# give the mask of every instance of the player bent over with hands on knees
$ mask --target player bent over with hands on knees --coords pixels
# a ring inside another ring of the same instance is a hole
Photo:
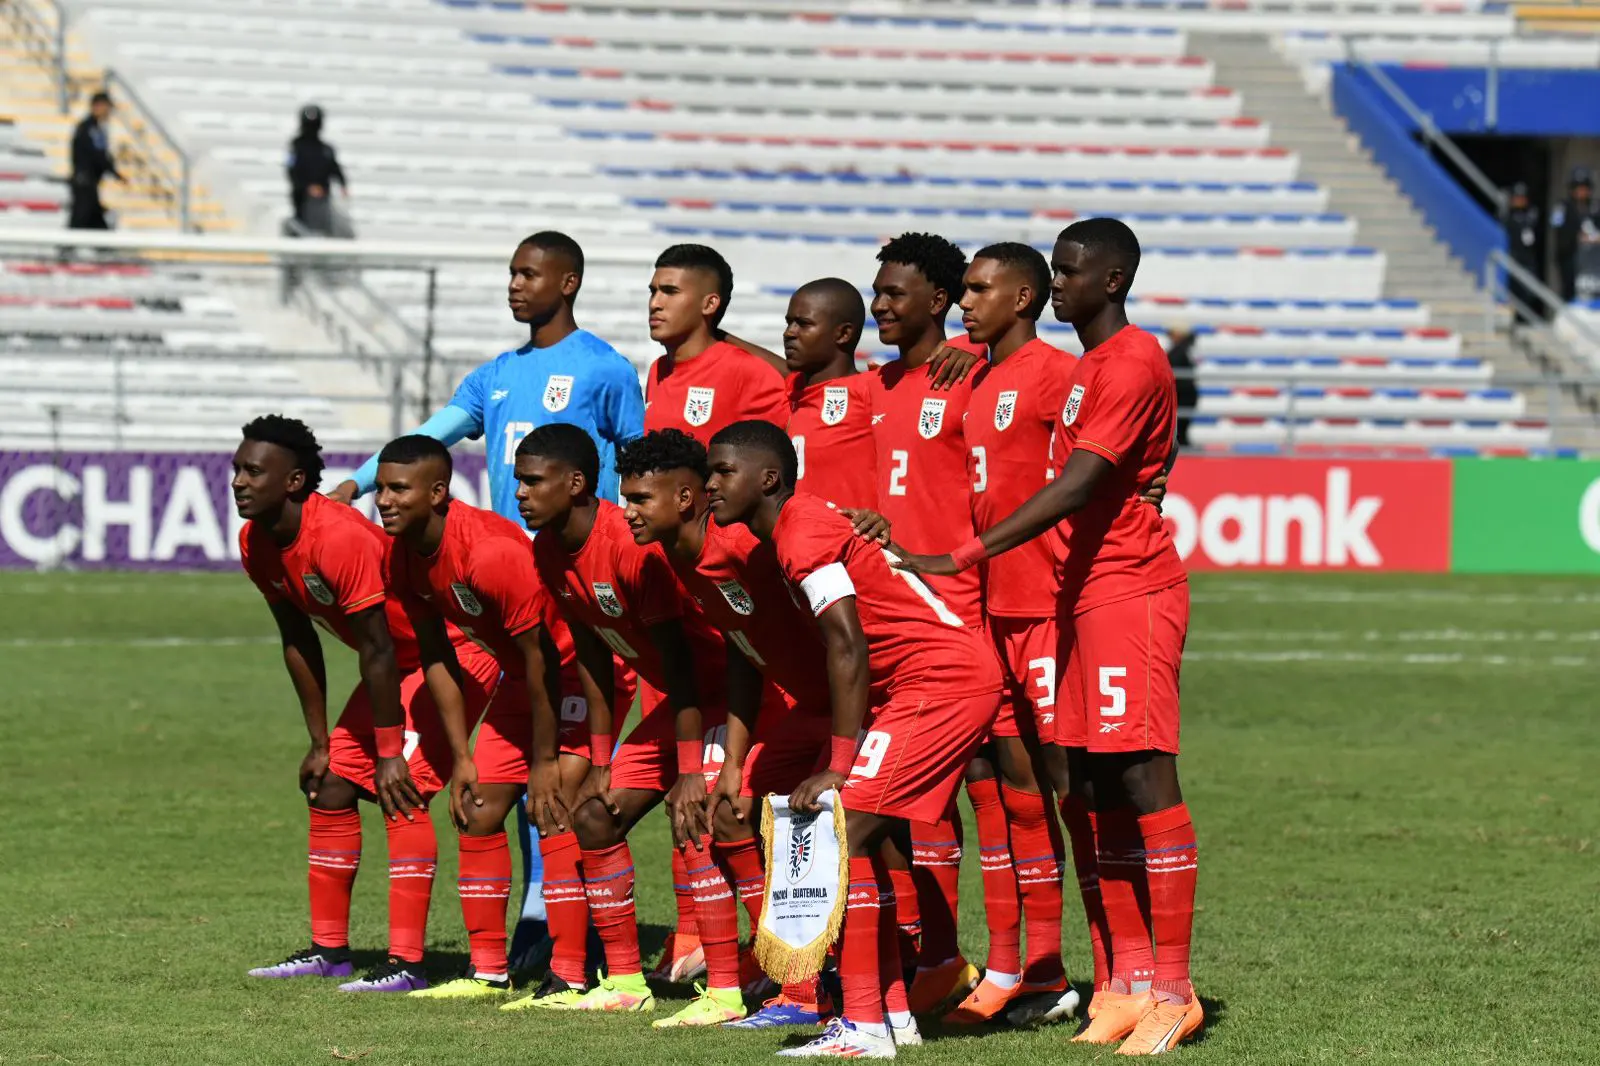
[[[889,568],[886,552],[858,537],[850,521],[816,497],[794,494],[797,458],[786,433],[766,422],[741,422],[723,430],[712,439],[708,488],[713,514],[720,526],[742,525],[773,549],[785,577],[806,599],[824,643],[832,710],[830,753],[825,769],[801,782],[790,798],[798,810],[816,809],[817,796],[838,788],[846,814],[850,874],[840,956],[843,1013],[815,1041],[779,1054],[796,1057],[894,1057],[896,1045],[921,1042],[910,1014],[899,956],[892,889],[881,850],[892,839],[909,848],[909,821],[939,817],[950,807],[967,763],[993,723],[1000,697],[1000,675],[993,651],[923,584]]]
[[[232,492],[241,518],[240,547],[244,570],[266,598],[282,638],[284,659],[312,740],[301,766],[298,779],[309,804],[309,875],[312,945],[278,964],[249,971],[254,977],[351,976],[348,936],[350,904],[362,846],[358,800],[377,800],[385,814],[390,858],[389,957],[368,976],[339,986],[346,991],[404,992],[428,987],[421,965],[438,841],[425,807],[466,752],[467,732],[493,692],[500,668],[455,630],[440,639],[457,643],[463,674],[464,704],[442,717],[425,685],[419,641],[390,584],[388,538],[362,516],[315,493],[324,463],[310,428],[293,419],[268,414],[247,424],[233,460]],[[317,625],[358,652],[361,683],[351,694],[331,735],[327,719],[328,688]]]
[[[1109,956],[1109,981],[1095,992],[1090,1025],[1075,1039],[1101,1043],[1121,1041],[1120,1054],[1161,1054],[1200,1031],[1204,1014],[1190,982],[1189,959],[1197,858],[1194,831],[1178,782],[1179,672],[1188,618],[1187,574],[1160,515],[1141,502],[1139,487],[1169,470],[1175,457],[1176,391],[1171,367],[1155,338],[1128,323],[1123,305],[1141,255],[1134,233],[1118,220],[1083,219],[1061,232],[1052,252],[1051,300],[1057,319],[1072,322],[1084,346],[1054,433],[1055,478],[982,534],[946,556],[907,555],[899,565],[918,573],[954,574],[1046,535],[1056,556],[1062,585],[1057,602],[1059,685],[1055,743],[1081,752],[1092,792],[1097,875]]]

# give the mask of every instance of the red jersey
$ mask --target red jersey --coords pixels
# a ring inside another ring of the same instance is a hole
[[[980,533],[1006,517],[1054,477],[1052,450],[1055,429],[1077,359],[1037,338],[1025,344],[1000,363],[981,369],[976,377],[962,429],[969,454],[973,524]],[[1053,618],[1056,610],[1056,556],[1047,540],[1041,537],[987,562],[984,583],[986,613],[991,616]]]
[[[782,376],[764,360],[728,342],[719,340],[693,359],[678,362],[667,356],[658,357],[651,365],[646,382],[645,432],[674,428],[689,434],[708,447],[712,436],[726,426],[742,420],[765,420],[781,427],[788,423],[788,401]]]
[[[698,609],[690,601],[660,545],[636,545],[621,507],[600,499],[595,523],[583,546],[570,553],[553,532],[541,532],[534,540],[534,559],[545,587],[551,590],[553,601],[570,624],[585,626],[606,642],[620,659],[658,692],[667,693],[666,670],[648,630],[655,625],[675,619],[681,620],[690,645],[701,703],[720,703],[725,687],[725,652],[723,643]]]
[[[873,431],[872,374],[855,374],[806,386],[801,375],[795,373],[788,378],[789,396],[788,431],[800,462],[796,490],[826,499],[841,507],[878,509],[878,475]]]
[[[554,608],[533,567],[532,551],[525,532],[504,517],[453,500],[449,503],[442,542],[431,556],[422,556],[398,539],[393,540],[392,569],[396,591],[410,611],[439,615],[496,658],[507,678],[524,679],[523,655],[514,638],[550,619]]]
[[[691,563],[667,553],[674,570],[707,618],[763,675],[790,696],[798,708],[825,716],[831,714],[831,697],[822,642],[786,582],[772,546],[761,542],[743,526],[721,527],[709,516],[700,557]]]
[[[250,520],[242,526],[239,536],[242,567],[269,603],[289,602],[346,645],[356,647],[348,616],[378,605],[383,605],[400,670],[409,674],[421,666],[414,630],[400,602],[387,594],[390,537],[355,510],[313,492],[302,505],[300,529],[294,541],[280,549],[267,529]]]
[[[859,538],[848,520],[817,497],[796,494],[784,504],[771,541],[786,580],[800,591],[816,616],[843,598],[853,596],[868,645],[872,697],[879,704],[892,695],[903,700],[934,699],[946,702],[956,697],[998,691],[1001,681],[993,648],[948,608],[917,575],[891,569],[886,551]]]
[[[891,522],[893,539],[908,551],[920,554],[949,553],[972,538],[971,497],[966,445],[962,430],[974,379],[943,390],[933,391],[931,373],[926,366],[909,371],[897,360],[871,372],[874,434],[878,474],[877,509]],[[979,624],[981,611],[981,575],[976,568],[952,577],[934,577],[926,581],[969,626]],[[970,349],[971,345],[964,336],[949,343]]]
[[[1087,505],[1047,533],[1060,567],[1062,612],[1076,613],[1185,581],[1187,575],[1162,516],[1154,507],[1140,502],[1141,488],[1171,468],[1176,452],[1175,436],[1177,407],[1175,379],[1165,353],[1152,335],[1130,324],[1082,357],[1075,366],[1055,433],[1054,458],[1058,475],[1073,449],[1089,450],[1114,464],[1114,470],[1099,483]]]

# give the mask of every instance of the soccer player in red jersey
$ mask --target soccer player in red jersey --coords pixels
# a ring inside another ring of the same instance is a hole
[[[1119,1054],[1158,1054],[1195,1035],[1204,1020],[1189,977],[1189,962],[1197,857],[1194,831],[1178,780],[1180,665],[1188,618],[1187,574],[1160,514],[1140,501],[1140,487],[1168,471],[1175,457],[1176,387],[1166,355],[1151,335],[1129,324],[1123,306],[1141,254],[1134,233],[1118,220],[1099,218],[1080,221],[1062,231],[1053,249],[1052,304],[1058,319],[1072,322],[1086,350],[1075,368],[1055,433],[1056,477],[1009,515],[950,555],[906,557],[904,565],[919,572],[956,573],[1049,534],[1062,578],[1057,614],[1060,629],[1057,744],[1084,749],[1093,791],[1098,877],[1110,940],[1110,980],[1095,992],[1089,1027],[1075,1039],[1091,1042],[1123,1041]]]
[[[822,278],[803,285],[792,294],[785,314],[784,355],[788,370],[790,409],[787,427],[799,460],[797,491],[815,495],[843,507],[876,509],[878,489],[872,406],[872,375],[857,373],[855,355],[864,326],[865,307],[857,287],[839,278]]]
[[[536,577],[526,534],[501,516],[450,499],[452,463],[447,446],[429,436],[411,435],[393,440],[379,452],[376,505],[385,530],[394,538],[391,567],[393,584],[417,633],[428,686],[449,720],[461,702],[459,655],[443,636],[451,625],[493,657],[504,680],[483,719],[472,758],[457,768],[451,791],[452,817],[461,831],[459,893],[471,951],[470,969],[463,977],[417,994],[435,998],[494,996],[510,988],[506,951],[506,916],[512,861],[503,824],[524,790],[533,809],[551,803],[561,787],[557,748],[581,752],[586,743],[581,720],[568,723],[568,736],[538,732],[559,685],[560,654],[546,624],[552,608]],[[560,877],[546,881],[547,900],[561,891]],[[551,912],[552,933],[559,937],[560,901]],[[581,945],[577,983],[583,983]]]
[[[828,749],[830,698],[822,644],[790,591],[772,549],[741,526],[723,527],[711,519],[705,484],[708,474],[705,448],[680,430],[652,432],[626,447],[618,458],[626,513],[637,542],[660,544],[685,588],[727,643],[728,717],[721,774],[710,798],[717,862],[745,905],[753,928],[759,923],[764,885],[760,850],[750,823],[753,797],[771,792],[787,794],[811,773]],[[821,1019],[816,981],[789,986],[752,1016],[727,1023],[732,1028],[762,1029],[778,1025],[817,1024]],[[737,921],[731,907],[721,921]]]
[[[348,948],[349,904],[362,848],[358,800],[376,798],[385,811],[390,857],[390,946],[387,960],[368,977],[340,986],[347,991],[409,991],[428,987],[420,966],[437,852],[436,838],[425,808],[465,751],[470,723],[487,703],[499,672],[492,660],[474,650],[462,650],[468,696],[466,715],[442,719],[424,685],[416,636],[387,584],[389,543],[380,530],[357,513],[315,493],[324,463],[311,429],[296,420],[269,414],[247,424],[233,461],[232,492],[241,518],[240,547],[244,570],[266,598],[282,638],[285,663],[300,703],[312,744],[298,774],[310,808],[309,871],[312,946],[279,964],[250,971],[254,977],[347,976],[353,972]],[[358,652],[362,684],[353,691],[331,735],[327,726],[327,683],[317,625]]]
[[[655,1001],[641,970],[633,897],[634,866],[626,834],[664,798],[671,809],[675,843],[700,849],[708,784],[720,774],[720,749],[710,742],[724,723],[726,662],[722,641],[684,591],[659,545],[638,545],[621,507],[593,496],[599,458],[593,439],[576,427],[552,424],[537,428],[519,443],[516,461],[519,505],[526,525],[535,530],[534,555],[540,576],[572,629],[582,684],[588,699],[594,763],[573,804],[572,815],[582,848],[584,881],[593,920],[605,947],[608,971],[598,987],[572,1005],[573,1010],[652,1011]],[[656,1022],[658,1027],[714,1024],[743,1015],[736,921],[731,932],[713,917],[719,908],[732,906],[732,890],[710,862],[692,878],[708,979],[706,991],[676,1016]],[[613,721],[610,692],[615,657],[625,661],[645,684],[642,721],[612,754]]]
[[[718,330],[732,294],[732,271],[724,258],[712,248],[685,243],[669,247],[658,257],[650,285],[649,320],[650,336],[667,350],[651,364],[646,381],[645,431],[677,428],[705,442],[720,428],[743,418],[760,418],[782,426],[788,419],[788,401],[777,357]]]
[[[888,877],[880,849],[892,837],[908,845],[909,821],[937,819],[950,809],[965,768],[997,714],[1001,676],[991,648],[920,581],[906,582],[889,567],[885,551],[857,536],[849,520],[814,496],[793,493],[798,461],[788,437],[769,424],[751,421],[727,428],[712,441],[708,490],[718,524],[742,524],[773,548],[786,579],[804,595],[823,635],[832,703],[832,737],[827,768],[803,782],[790,797],[799,809],[814,808],[816,798],[828,789],[840,789],[847,820],[850,884],[840,955],[843,1013],[814,1043],[779,1054],[812,1057],[893,1057],[895,1042],[919,1042],[901,981]]]

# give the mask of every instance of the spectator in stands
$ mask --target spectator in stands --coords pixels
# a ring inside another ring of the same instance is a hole
[[[111,228],[99,195],[99,184],[107,174],[120,182],[126,181],[116,167],[109,150],[106,125],[115,108],[109,94],[102,91],[94,94],[91,100],[89,114],[81,120],[75,129],[71,144],[71,200],[69,228],[106,230]]]
[[[1560,297],[1566,303],[1575,299],[1580,268],[1579,259],[1584,243],[1600,241],[1600,205],[1594,200],[1591,173],[1586,167],[1576,167],[1572,172],[1567,199],[1552,213],[1551,226],[1555,231],[1556,264],[1560,280]]]
[[[348,185],[334,148],[320,139],[324,116],[320,106],[311,103],[300,111],[300,134],[290,143],[287,164],[294,218],[301,230],[328,236],[348,236],[337,232],[336,215],[330,198],[331,184],[337,181],[343,193],[348,197]]]
[[[1178,410],[1176,425],[1176,441],[1179,448],[1187,448],[1189,443],[1189,429],[1198,401],[1198,389],[1192,355],[1196,337],[1192,331],[1183,327],[1173,327],[1169,334],[1169,347],[1167,353],[1176,381],[1176,395]]]
[[[1507,203],[1507,212],[1504,222],[1508,253],[1512,261],[1542,280],[1542,266],[1540,256],[1540,209],[1530,201],[1526,184],[1518,181],[1510,188]],[[1508,290],[1517,323],[1531,322],[1532,316],[1543,317],[1544,311],[1527,286],[1512,276],[1508,281]]]

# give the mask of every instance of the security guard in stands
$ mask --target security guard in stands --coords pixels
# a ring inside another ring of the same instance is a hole
[[[1563,301],[1570,302],[1576,298],[1580,245],[1600,238],[1600,204],[1595,201],[1591,172],[1585,167],[1575,167],[1569,180],[1568,197],[1553,211],[1550,223],[1555,232],[1555,254],[1560,283],[1559,295]]]
[[[71,196],[69,228],[106,230],[111,228],[99,196],[99,184],[107,174],[120,182],[126,181],[118,171],[109,151],[108,138],[105,126],[114,110],[112,100],[105,91],[92,95],[89,112],[75,128],[71,144],[72,175],[70,180]]]
[[[1542,280],[1543,270],[1539,253],[1540,231],[1540,209],[1529,200],[1527,183],[1517,182],[1510,188],[1504,225],[1509,256],[1516,264]],[[1508,289],[1517,322],[1525,323],[1531,320],[1524,308],[1541,318],[1544,312],[1525,285],[1514,276],[1508,279]]]
[[[330,195],[332,182],[337,181],[342,191],[348,196],[348,186],[334,148],[320,139],[324,114],[319,106],[312,104],[304,107],[300,113],[300,131],[289,147],[287,166],[294,217],[303,229],[324,235],[335,235],[336,221]]]

